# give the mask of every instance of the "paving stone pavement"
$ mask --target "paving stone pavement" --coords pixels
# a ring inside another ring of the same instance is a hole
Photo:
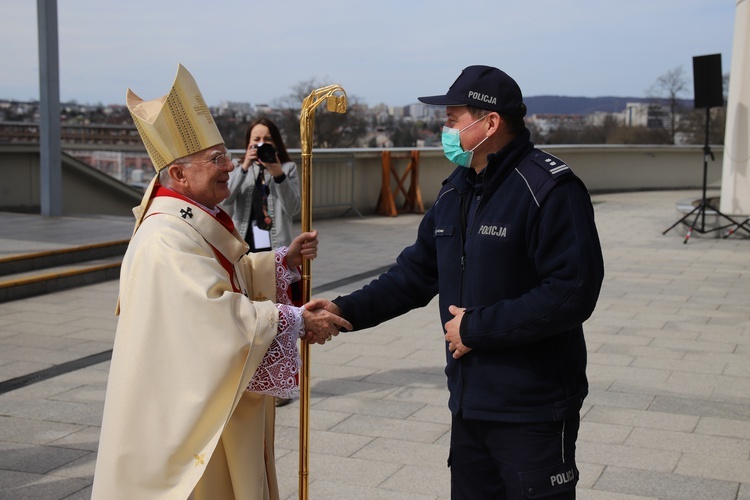
[[[585,400],[577,454],[581,477],[577,497],[586,500],[640,500],[651,499],[750,500],[750,239],[694,237],[684,245],[680,226],[662,236],[662,231],[678,219],[675,201],[700,194],[694,190],[593,195],[607,273],[597,309],[585,326],[589,353],[590,396]],[[311,349],[310,492],[311,499],[440,500],[449,499],[449,474],[446,465],[450,428],[441,329],[434,303],[368,331],[342,335],[337,340]],[[0,395],[0,499],[89,499],[109,362],[102,362]],[[113,314],[118,283],[113,281],[32,298],[0,304],[0,382],[110,349],[117,321]],[[402,247],[412,242],[420,216],[403,214],[395,218],[374,217],[319,220],[313,224],[321,233],[321,255],[313,264],[313,295],[331,298],[361,287],[369,278],[328,289],[328,284],[390,264]],[[129,237],[133,223],[129,219],[50,218],[0,213],[0,255]],[[282,499],[297,499],[299,402],[278,409],[276,451]]]

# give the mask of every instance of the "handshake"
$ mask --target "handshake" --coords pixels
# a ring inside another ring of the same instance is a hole
[[[354,329],[350,322],[341,317],[342,312],[338,306],[326,299],[312,299],[302,307],[302,314],[305,332],[301,338],[306,342],[322,344],[339,334],[342,328],[348,330]],[[299,235],[290,244],[287,256],[287,262],[290,269],[301,265],[303,259],[313,260],[317,255],[318,244],[317,231],[311,231]]]
[[[319,344],[323,344],[339,334],[342,328],[346,330],[350,330],[354,328],[349,321],[341,317],[342,312],[338,306],[329,300],[323,299],[313,299],[302,307],[302,316],[304,323],[305,332],[301,339],[311,344],[315,343]]]

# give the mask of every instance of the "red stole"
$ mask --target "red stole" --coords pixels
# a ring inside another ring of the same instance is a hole
[[[161,186],[157,186],[152,197],[160,197],[162,196],[176,198],[198,206],[200,208],[213,217],[219,222],[231,233],[234,229],[234,225],[232,219],[226,212],[219,208],[219,212],[215,215],[199,205],[194,201],[168,188]],[[221,265],[229,275],[231,284],[234,292],[239,293],[243,293],[236,284],[235,273],[235,269],[232,263],[212,245],[210,245]]]

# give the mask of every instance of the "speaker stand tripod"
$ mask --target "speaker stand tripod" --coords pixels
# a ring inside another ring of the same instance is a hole
[[[727,238],[736,232],[740,229],[742,229],[749,233],[750,233],[750,216],[743,221],[737,224],[727,231],[723,238]]]
[[[664,231],[663,235],[687,219],[695,213],[695,216],[683,242],[686,245],[694,230],[703,235],[704,234],[725,229],[733,226],[735,231],[740,228],[746,229],[743,226],[749,221],[739,222],[724,214],[714,207],[708,202],[706,193],[707,189],[707,173],[708,161],[709,155],[713,162],[715,159],[709,145],[709,135],[710,107],[706,107],[705,136],[704,149],[702,196],[700,203],[692,210]],[[706,227],[706,209],[713,211],[712,215],[723,218],[731,222],[730,224],[709,228]],[[698,223],[700,218],[700,226]]]

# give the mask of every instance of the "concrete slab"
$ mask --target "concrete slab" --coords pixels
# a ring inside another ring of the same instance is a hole
[[[586,324],[591,391],[584,404],[577,459],[581,475],[577,497],[585,500],[726,499],[750,500],[750,296],[749,239],[692,238],[686,246],[678,232],[660,233],[675,221],[674,202],[696,193],[678,191],[594,195],[596,217],[605,254],[606,277],[598,308]],[[311,499],[446,500],[450,497],[447,458],[450,430],[441,328],[435,301],[430,305],[367,331],[339,336],[333,343],[312,347],[310,490]],[[0,395],[0,499],[89,499],[109,362],[103,362]],[[0,382],[111,348],[116,322],[113,312],[118,282],[112,281],[0,305]],[[313,264],[313,289],[391,264],[400,250],[413,241],[420,215],[319,220],[313,224],[321,233],[320,256]],[[133,221],[43,217],[0,213],[0,256],[130,237]],[[282,500],[297,498],[299,401],[278,409],[276,450]],[[328,289],[319,295],[330,298],[358,289],[372,278],[366,277]]]

